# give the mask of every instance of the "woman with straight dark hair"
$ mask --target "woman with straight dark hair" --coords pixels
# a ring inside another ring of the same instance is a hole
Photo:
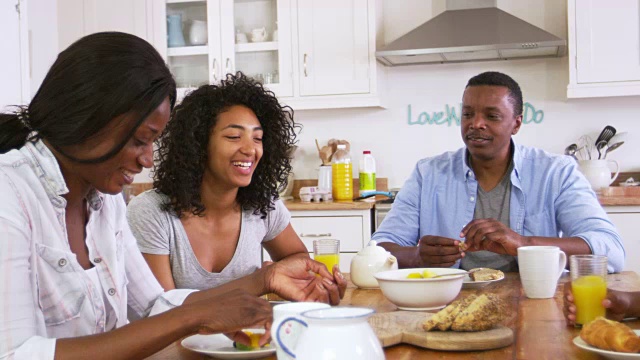
[[[0,358],[21,359],[141,359],[188,335],[225,332],[238,341],[249,344],[248,336],[238,330],[248,327],[265,326],[271,321],[271,305],[257,296],[271,291],[291,300],[325,301],[339,297],[340,288],[322,281],[334,278],[322,265],[301,257],[266,266],[247,276],[208,291],[180,290],[163,291],[139,251],[126,221],[124,201],[120,193],[143,168],[152,167],[153,143],[166,127],[176,99],[176,85],[164,61],[153,47],[145,41],[130,34],[109,32],[89,35],[77,41],[59,55],[30,104],[13,113],[0,114],[0,304]]]

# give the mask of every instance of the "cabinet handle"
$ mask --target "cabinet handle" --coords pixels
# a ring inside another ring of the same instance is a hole
[[[332,235],[331,233],[327,233],[313,234],[307,234],[301,233],[298,235],[302,238],[303,237],[331,237]]]
[[[217,67],[217,60],[215,57],[213,60],[213,77],[214,83],[217,83],[218,80],[217,75],[216,69]]]
[[[228,58],[226,59],[225,70],[226,74],[230,73],[234,72],[233,71],[230,66],[230,58]]]
[[[306,78],[308,74],[307,73],[307,56],[308,56],[305,52],[303,58],[304,75]]]

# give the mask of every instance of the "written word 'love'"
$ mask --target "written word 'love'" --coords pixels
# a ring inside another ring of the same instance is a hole
[[[411,103],[407,107],[407,125],[445,125],[449,127],[453,125],[460,126],[461,122],[461,109],[462,105],[460,104],[458,108],[452,107],[454,106],[445,105],[445,111],[427,113],[426,111],[419,113],[414,119]],[[538,110],[528,102],[524,103],[522,124],[540,124],[544,119],[544,110]]]

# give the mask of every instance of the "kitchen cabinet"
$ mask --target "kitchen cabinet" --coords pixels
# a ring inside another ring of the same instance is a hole
[[[311,256],[313,257],[313,240],[320,239],[336,239],[340,240],[340,270],[344,272],[349,272],[351,261],[358,251],[370,241],[371,237],[371,209],[358,209],[356,210],[311,210],[291,211],[291,225],[306,246]],[[268,253],[263,250],[263,260],[270,260]]]
[[[225,74],[240,71],[255,78],[275,93],[282,103],[290,106],[296,110],[380,105],[377,82],[381,71],[375,61],[375,0],[369,0],[181,0],[166,0],[166,2],[152,2],[148,21],[154,29],[153,44],[167,60],[179,86],[179,99],[188,90],[201,85],[218,83]],[[167,25],[168,17],[180,16],[184,46],[167,46],[172,35]],[[191,27],[195,21],[207,22],[207,41],[205,45],[190,42]],[[263,39],[254,39],[253,32],[264,28],[267,36]]]
[[[152,40],[152,30],[147,21],[147,10],[153,4],[154,0],[58,0],[58,33],[59,47],[61,51],[83,36],[102,31],[118,31],[133,34],[148,41]]]
[[[604,208],[610,219],[616,227],[623,241],[626,253],[624,270],[634,271],[640,275],[640,236],[637,229],[640,222],[640,206],[605,206]]]
[[[293,42],[293,49],[295,61],[294,76],[294,97],[281,99],[296,110],[307,109],[370,106],[381,106],[378,82],[384,74],[382,69],[377,64],[375,59],[376,37],[376,3],[372,0],[293,0],[292,18]]]
[[[299,77],[300,91],[301,96],[369,93],[369,47],[367,21],[367,0],[302,0],[297,2],[297,53],[298,63],[302,68],[302,72]]]
[[[202,0],[198,1],[168,0],[164,2],[154,2],[149,15],[149,21],[154,29],[153,44],[166,59],[175,77],[179,90],[179,99],[186,91],[201,85],[218,83],[226,74],[241,71],[247,75],[257,79],[279,96],[293,96],[290,15],[290,0]],[[205,35],[199,34],[194,26],[205,24]],[[168,19],[177,19],[180,29],[168,24]],[[175,42],[175,38],[183,39],[185,43]]]
[[[568,0],[568,20],[570,80],[567,89],[567,97],[573,98],[640,95],[640,18],[640,3],[636,0],[618,0],[614,2],[603,0]]]
[[[3,54],[0,58],[0,77],[2,80],[2,86],[0,86],[0,110],[9,105],[19,105],[28,103],[30,97],[29,93],[30,71],[29,44],[28,32],[27,13],[24,5],[24,1],[13,0],[0,2],[0,29],[3,35],[2,46]]]

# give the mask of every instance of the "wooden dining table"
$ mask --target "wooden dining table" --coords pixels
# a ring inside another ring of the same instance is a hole
[[[396,345],[384,348],[385,358],[390,360],[429,359],[471,359],[478,360],[527,359],[551,359],[555,360],[570,359],[603,359],[599,355],[579,348],[573,344],[573,340],[579,333],[579,329],[567,326],[563,312],[563,285],[570,280],[567,272],[561,277],[554,297],[549,299],[528,299],[524,294],[518,273],[507,273],[504,280],[493,283],[482,289],[462,289],[459,298],[474,293],[490,293],[500,296],[508,305],[509,312],[503,324],[514,331],[514,342],[509,346],[497,349],[480,351],[439,351],[403,344]],[[398,311],[397,307],[387,300],[379,289],[366,290],[357,288],[349,281],[348,289],[339,306],[356,306],[373,308],[379,313]],[[211,359],[208,356],[183,348],[178,341],[148,358],[153,360],[178,359],[182,360]],[[634,271],[608,275],[608,288],[626,291],[640,291],[640,278]],[[624,322],[633,329],[640,329],[640,320]],[[275,355],[264,359],[276,359]]]

